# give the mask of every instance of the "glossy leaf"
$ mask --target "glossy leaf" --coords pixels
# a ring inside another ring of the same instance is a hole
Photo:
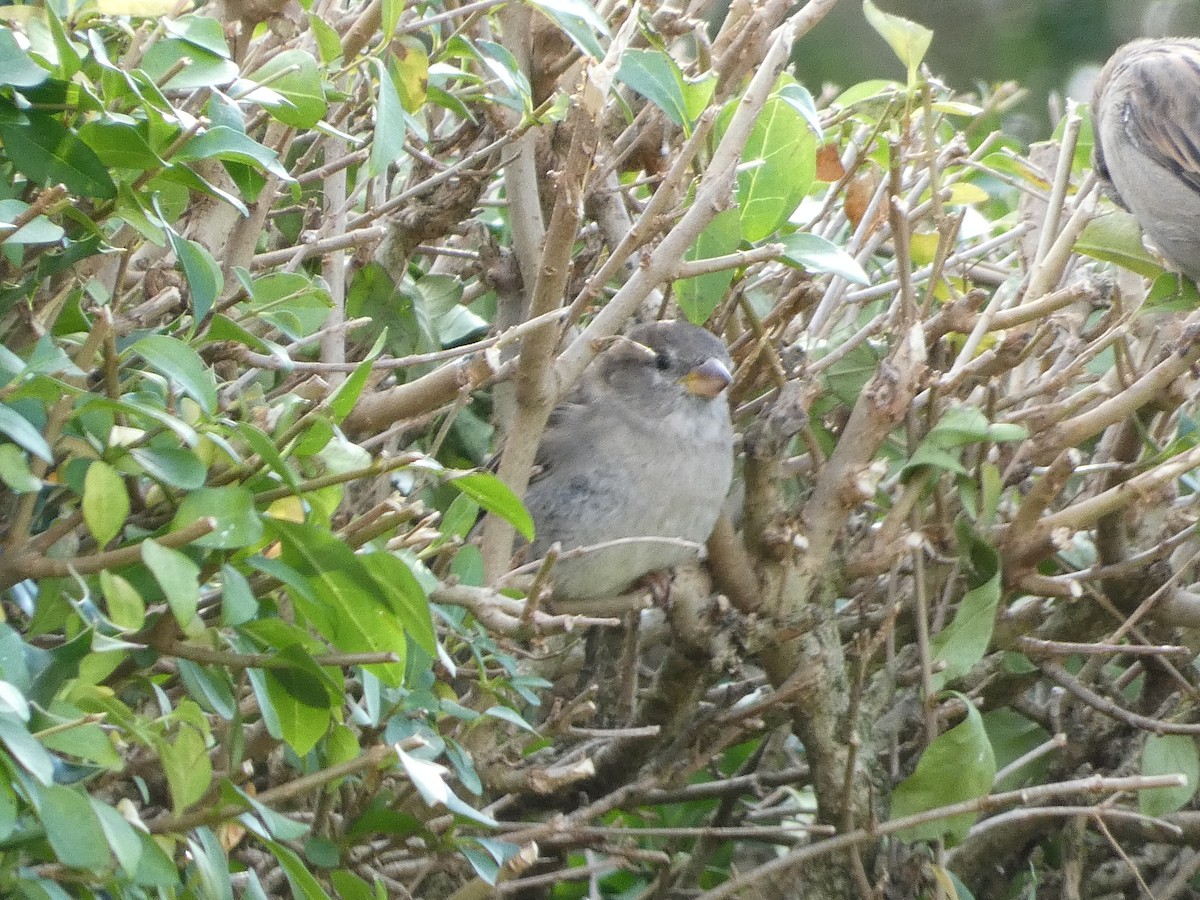
[[[582,51],[598,61],[604,57],[604,49],[595,35],[607,36],[608,30],[604,21],[586,0],[530,0],[531,5],[540,10],[560,27]]]
[[[1154,278],[1162,273],[1163,267],[1155,257],[1147,251],[1142,241],[1142,233],[1136,219],[1130,214],[1118,209],[1107,214],[1090,220],[1076,241],[1074,249],[1080,253],[1102,261],[1112,262],[1146,277]]]
[[[87,871],[99,872],[111,867],[112,861],[105,833],[89,798],[81,792],[64,786],[53,785],[39,789],[36,800],[37,811],[46,831],[46,836],[59,861],[67,866]]]
[[[160,743],[160,755],[170,791],[173,809],[176,815],[180,814],[202,797],[208,789],[212,779],[212,766],[207,752],[203,735],[193,727],[182,726],[173,743]]]
[[[628,49],[621,55],[621,62],[616,78],[659,107],[677,125],[681,126],[690,121],[687,114],[687,104],[684,97],[683,76],[677,64],[662,50]]]
[[[145,618],[145,604],[139,592],[124,578],[105,569],[99,576],[100,584],[104,596],[109,619],[119,628],[128,631],[137,631],[143,626]]]
[[[142,558],[159,584],[178,623],[186,632],[198,625],[197,612],[199,600],[198,576],[200,569],[190,558],[178,551],[163,546],[148,538],[141,545]]]
[[[167,231],[168,238],[186,277],[190,292],[194,317],[198,320],[203,319],[209,312],[223,288],[224,281],[220,267],[210,252],[199,243],[179,237],[172,231]],[[206,411],[212,411],[206,405]]]
[[[914,773],[898,785],[892,795],[891,819],[897,819],[984,796],[990,791],[996,772],[995,759],[978,711],[966,698],[967,718],[934,740],[921,755]],[[933,840],[943,837],[955,844],[963,838],[977,817],[975,813],[966,813],[951,818],[932,821],[897,833],[905,841]]]
[[[9,489],[17,494],[28,493],[39,490],[43,484],[42,480],[33,475],[24,453],[14,444],[0,444],[0,478]]]
[[[213,375],[195,351],[180,341],[165,335],[151,335],[136,342],[131,348],[132,352],[141,355],[149,365],[164,375],[198,403],[205,412],[215,412],[217,401]]]
[[[29,732],[25,725],[17,718],[8,714],[0,714],[0,742],[12,757],[27,771],[43,784],[48,785],[53,784],[54,764],[53,757],[46,750]]]
[[[8,406],[0,405],[0,432],[7,436],[18,445],[47,462],[52,462],[52,452],[41,433],[31,425],[29,421]]]
[[[130,455],[149,476],[170,486],[183,490],[195,490],[204,484],[207,472],[205,464],[193,451],[178,447],[135,447],[130,449]]]
[[[282,98],[283,102],[277,103],[259,101],[270,110],[271,114],[282,123],[299,128],[311,128],[326,114],[326,97],[316,61],[310,54],[301,50],[287,50],[272,56],[270,60],[249,76],[249,80],[267,85]]]
[[[828,273],[838,275],[850,282],[865,285],[870,283],[869,277],[856,260],[835,244],[817,235],[804,232],[799,232],[777,238],[778,242],[783,244],[785,248],[782,260],[814,273]]]
[[[83,141],[52,117],[41,113],[27,112],[28,125],[11,124],[0,115],[0,140],[14,167],[36,184],[43,185],[62,183],[72,192],[87,197],[110,199],[116,196],[116,187],[105,165]]]
[[[675,281],[674,290],[677,299],[688,320],[695,324],[703,324],[720,304],[735,276],[735,270],[731,268]],[[685,255],[685,260],[692,261],[715,258],[732,253],[738,249],[741,241],[740,215],[737,210],[724,210],[715,216]]]
[[[1156,788],[1138,792],[1139,809],[1144,816],[1159,817],[1180,810],[1192,800],[1200,783],[1200,760],[1194,736],[1181,734],[1152,734],[1147,737],[1142,753],[1142,775],[1149,776],[1171,774],[1183,774],[1187,780],[1185,784],[1178,787]]]
[[[0,84],[21,88],[33,87],[42,83],[49,77],[49,73],[30,58],[17,42],[9,28],[0,27]]]
[[[375,61],[378,78],[378,93],[375,111],[375,126],[370,157],[370,171],[375,175],[381,175],[404,155],[404,145],[407,127],[403,107],[390,73],[381,61]]]
[[[804,119],[789,102],[776,95],[768,99],[754,126],[742,154],[743,163],[738,172],[737,198],[741,212],[742,237],[751,243],[763,240],[787,221],[811,185],[816,175],[816,138]]]
[[[83,517],[98,546],[103,548],[120,532],[130,511],[130,500],[123,480],[117,472],[105,462],[98,460],[89,465],[85,479],[82,506]]]
[[[242,132],[226,126],[217,126],[209,129],[187,141],[174,158],[181,161],[208,159],[212,158],[242,162],[270,173],[284,181],[291,181],[292,177],[279,161],[278,155]]]
[[[236,485],[201,489],[188,493],[180,504],[171,526],[173,531],[185,527],[204,517],[211,517],[217,522],[214,530],[193,542],[195,546],[225,549],[246,547],[258,542],[263,534],[263,524],[255,508],[253,496],[247,488]]]
[[[43,215],[36,215],[15,231],[0,239],[0,243],[16,246],[21,245],[53,244],[61,241],[65,233],[62,227],[56,224]],[[18,219],[24,216],[30,208],[29,204],[15,199],[0,200],[0,228],[16,225]]]
[[[450,477],[446,480],[463,493],[475,500],[483,509],[500,517],[511,524],[527,540],[534,540],[534,523],[518,497],[500,479],[488,472],[471,472]]]
[[[315,877],[311,874],[303,861],[289,848],[281,844],[266,840],[264,843],[280,863],[296,900],[331,900]]]
[[[916,85],[918,70],[932,40],[933,31],[902,17],[880,11],[871,0],[864,0],[863,5],[864,15],[870,24],[887,42],[899,59],[907,68],[909,86]]]

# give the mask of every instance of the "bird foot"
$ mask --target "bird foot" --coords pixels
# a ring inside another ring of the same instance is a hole
[[[642,588],[649,591],[654,607],[666,608],[669,604],[673,579],[669,570],[660,570],[643,576],[639,583]]]

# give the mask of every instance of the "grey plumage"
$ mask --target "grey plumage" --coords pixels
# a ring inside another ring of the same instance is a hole
[[[1145,234],[1169,262],[1195,281],[1200,278],[1200,39],[1136,40],[1116,50],[1097,80],[1092,107],[1095,137],[1094,154],[1097,173],[1106,181],[1114,199],[1137,218]]]
[[[678,538],[700,544],[709,537],[731,481],[733,437],[728,402],[722,391],[729,382],[730,357],[721,342],[709,332],[684,322],[657,322],[635,327],[626,338],[619,338],[597,357],[570,398],[553,412],[537,456],[537,468],[524,500],[538,530],[529,555],[540,558],[555,542],[565,551],[626,538],[667,538],[673,541],[637,540],[559,560],[552,573],[556,599],[587,599],[621,593],[643,575],[695,558],[697,552],[678,545]]]

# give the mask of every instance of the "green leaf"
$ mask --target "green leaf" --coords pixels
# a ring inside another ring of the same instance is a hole
[[[297,840],[311,831],[311,825],[293,820],[261,803],[255,798],[234,785],[230,784],[222,787],[222,793],[232,802],[242,803],[256,815],[274,839],[290,841]]]
[[[1164,273],[1162,266],[1146,249],[1142,241],[1141,229],[1134,215],[1120,210],[1115,210],[1107,214],[1091,218],[1074,245],[1074,251],[1095,259],[1114,263],[1145,277],[1154,278]]]
[[[89,629],[51,651],[38,650],[27,645],[24,654],[33,681],[25,691],[28,700],[48,709],[61,689],[79,674],[81,662],[92,652],[92,640],[94,632]],[[5,671],[12,682],[11,670],[6,663]]]
[[[91,805],[104,833],[107,843],[122,869],[131,877],[136,874],[143,858],[143,845],[138,833],[121,815],[115,808],[90,797]]]
[[[53,456],[51,449],[39,431],[26,419],[10,407],[5,405],[0,405],[0,432],[8,436],[12,441],[46,462],[52,462]]]
[[[1139,312],[1143,313],[1151,309],[1167,312],[1188,312],[1200,308],[1200,291],[1191,279],[1179,277],[1175,272],[1164,272],[1156,277]]]
[[[6,778],[0,781],[0,841],[7,840],[13,833],[17,822],[18,802],[10,780]]]
[[[898,785],[892,795],[891,819],[898,819],[987,795],[995,778],[996,768],[994,756],[979,711],[963,696],[967,709],[967,717],[963,722],[936,738],[924,751],[913,774]],[[940,819],[896,833],[904,841],[936,840],[944,836],[952,844],[961,841],[977,818],[978,813],[966,813],[947,819]]]
[[[59,862],[69,867],[100,873],[110,868],[112,861],[108,848],[108,842],[100,821],[88,797],[76,790],[64,786],[54,785],[39,789],[36,801],[37,812],[45,829],[47,838]]]
[[[343,56],[340,37],[336,31],[320,17],[308,11],[307,18],[311,33],[316,40],[321,57],[321,61],[327,66]],[[391,33],[389,30],[383,33]]]
[[[269,523],[271,531],[281,540],[282,562],[307,578],[310,596],[294,592],[293,600],[300,611],[340,650],[348,652],[402,652],[404,632],[391,605],[380,600],[380,584],[367,572],[362,559],[331,534],[312,526],[274,520]],[[390,683],[396,683],[401,672],[389,674]]]
[[[0,244],[19,245],[53,244],[61,241],[65,233],[62,227],[52,222],[43,215],[36,215],[32,220],[28,221],[17,230],[0,240]],[[14,199],[0,200],[0,226],[11,226],[31,208],[28,203]]]
[[[16,445],[5,443],[0,445],[0,478],[9,489],[18,494],[29,493],[39,490],[44,483],[32,473],[24,454]]]
[[[184,659],[178,659],[176,663],[178,667],[181,679],[189,694],[205,712],[216,714],[227,721],[232,721],[237,711],[236,702],[229,676],[225,669],[217,666],[201,666]]]
[[[204,796],[212,781],[212,766],[207,752],[203,735],[196,728],[183,724],[173,744],[159,743],[160,756],[170,791],[174,814],[179,815]]]
[[[513,54],[501,44],[492,41],[479,39],[474,42],[479,60],[488,70],[507,90],[507,94],[494,95],[493,100],[520,113],[531,112],[531,98],[532,90],[526,77]]]
[[[195,42],[176,37],[158,39],[150,44],[142,60],[142,68],[152,81],[164,90],[191,90],[230,84],[238,77],[238,68],[236,64],[221,54],[214,53]],[[171,71],[176,71],[168,80],[164,80]],[[182,62],[184,66],[179,70],[176,65]]]
[[[258,605],[247,580],[241,572],[229,565],[225,565],[221,567],[222,593],[222,624],[228,626],[236,626],[252,620],[258,614]]]
[[[0,714],[0,740],[11,755],[22,767],[44,785],[49,785],[53,783],[54,761],[51,755],[29,732],[25,725],[13,716],[6,714]]]
[[[127,123],[97,120],[84,123],[78,130],[79,137],[91,148],[105,165],[112,169],[140,170],[146,172],[163,168],[166,164],[150,146],[144,134],[144,129]]]
[[[902,476],[907,477],[917,471],[927,467],[963,475],[968,474],[960,463],[958,451],[961,447],[986,441],[1010,441],[1023,440],[1028,434],[1027,430],[1020,426],[1004,424],[990,424],[980,409],[970,406],[956,405],[949,408],[925,437],[911,458],[901,469]]]
[[[199,243],[183,238],[168,229],[167,236],[182,268],[189,287],[194,318],[198,321],[207,315],[223,289],[224,281],[220,267],[210,252]]]
[[[186,840],[187,854],[191,861],[191,869],[194,874],[193,878],[198,889],[195,894],[208,900],[235,900],[230,874],[230,866],[223,847],[211,828],[203,827],[194,831],[194,836]]]
[[[692,124],[687,112],[687,103],[684,96],[684,82],[682,72],[672,58],[662,50],[628,49],[622,53],[620,65],[616,75],[617,79],[662,109],[676,125]]]
[[[939,690],[952,680],[968,673],[983,657],[990,643],[994,628],[995,616],[1001,593],[1001,578],[998,570],[987,581],[971,590],[962,598],[952,622],[936,635],[931,642],[934,663],[944,663],[944,667],[933,675],[934,690]]]
[[[159,584],[179,625],[187,632],[198,624],[197,611],[199,600],[198,576],[201,570],[190,558],[178,551],[162,546],[151,539],[145,539],[140,546],[143,560]]]
[[[0,141],[8,158],[15,168],[36,184],[44,186],[62,182],[72,193],[85,197],[111,199],[116,196],[116,187],[105,165],[87,145],[55,119],[46,114],[31,111],[24,113],[28,120],[27,124],[13,124],[0,114]]]
[[[185,14],[177,18],[164,18],[162,22],[164,28],[168,33],[216,56],[227,59],[232,57],[220,21],[210,16]]]
[[[386,334],[381,334],[363,360],[356,367],[352,374],[338,386],[327,401],[328,408],[334,423],[339,424],[347,417],[354,408],[372,372],[372,363],[380,354],[385,346]]]
[[[768,99],[747,140],[737,178],[737,198],[741,212],[742,237],[749,242],[758,242],[774,232],[787,221],[811,186],[816,174],[816,137],[792,104],[776,94]],[[721,117],[726,123],[731,116],[734,106],[729,104]]]
[[[305,756],[327,731],[332,720],[332,705],[319,678],[299,669],[272,669],[262,673],[266,693],[280,729],[280,735],[298,756]],[[300,648],[287,648],[294,651]]]
[[[425,592],[405,561],[390,553],[376,552],[363,554],[358,557],[365,569],[373,578],[396,616],[410,638],[431,655],[436,655],[436,641],[429,603]],[[401,645],[393,649],[403,660],[405,647]]]
[[[817,235],[805,232],[799,232],[773,239],[785,246],[785,252],[781,258],[784,262],[814,273],[829,273],[838,275],[851,282],[863,285],[869,284],[869,277],[856,260],[835,244]]]
[[[270,841],[263,841],[264,845],[274,854],[284,872],[296,900],[330,900],[301,858],[286,846]]]
[[[377,900],[376,894],[365,881],[346,869],[339,869],[329,873],[330,881],[342,900]]]
[[[150,366],[165,376],[196,401],[204,411],[211,414],[216,410],[217,401],[216,390],[212,373],[194,350],[185,343],[165,335],[150,335],[134,343],[131,348],[132,352],[141,355]]]
[[[30,58],[17,42],[12,32],[7,28],[0,27],[0,84],[21,88],[33,87],[42,83],[49,77],[49,73]]]
[[[603,19],[586,0],[529,0],[530,4],[542,12],[559,26],[583,52],[598,60],[604,57],[604,49],[597,39],[596,34],[607,37],[608,30]]]
[[[983,714],[983,720],[996,760],[998,770],[1003,770],[1012,763],[1052,738],[1044,728],[1008,707],[1000,707]],[[1041,783],[1041,778],[1050,765],[1051,757],[1045,755],[1026,763],[997,782],[993,788],[998,792],[1015,790],[1025,785]]]
[[[403,107],[390,73],[382,61],[375,59],[378,81],[378,94],[375,112],[376,119],[369,161],[369,170],[372,175],[377,176],[384,174],[390,165],[405,157],[404,145],[407,126]]]
[[[694,324],[703,324],[722,301],[735,275],[733,268],[674,281],[676,299],[688,320]],[[693,261],[724,256],[737,250],[741,240],[740,212],[734,208],[720,212],[716,215],[685,254],[685,261]]]
[[[309,53],[301,50],[289,50],[274,55],[269,61],[249,76],[248,80],[268,86],[286,101],[282,103],[259,102],[270,110],[272,115],[282,123],[302,129],[312,128],[326,113],[326,99],[321,77],[316,61]]]
[[[514,710],[506,706],[496,705],[485,710],[484,715],[490,716],[512,724],[535,735],[540,734],[537,730]]]
[[[124,578],[107,570],[102,570],[99,579],[110,621],[123,630],[132,632],[142,628],[145,618],[145,604],[139,592]]]
[[[85,478],[82,505],[83,518],[99,547],[103,548],[120,532],[130,511],[130,502],[123,478],[110,466],[99,459],[89,465]]]
[[[1139,808],[1143,815],[1157,817],[1178,811],[1188,804],[1196,793],[1200,780],[1200,761],[1194,736],[1178,734],[1159,735],[1150,734],[1147,738],[1142,754],[1142,774],[1148,776],[1179,774],[1186,776],[1187,783],[1179,787],[1168,787],[1146,790],[1138,792]]]
[[[293,182],[292,176],[280,162],[276,153],[241,132],[227,126],[217,126],[189,139],[173,159],[187,161],[214,158],[245,163],[256,169],[268,172],[285,182]]]
[[[1001,559],[996,549],[976,535],[966,521],[962,519],[957,526],[960,553],[971,588],[960,602],[952,622],[931,640],[933,662],[944,664],[944,668],[933,676],[934,689],[939,690],[950,681],[967,673],[983,658],[993,634],[996,612],[1001,592]]]
[[[237,484],[214,488],[205,488],[189,493],[180,504],[171,526],[172,530],[177,530],[205,517],[216,519],[216,526],[213,531],[192,543],[197,546],[224,549],[235,549],[253,545],[261,539],[264,525],[255,508],[253,495],[244,487]]]
[[[147,475],[172,487],[188,491],[195,490],[203,485],[207,476],[207,469],[203,461],[193,452],[185,448],[173,447],[154,448],[150,447],[135,447],[130,450],[130,455]]]
[[[496,476],[488,472],[471,472],[460,475],[449,475],[447,481],[479,504],[485,510],[500,517],[511,524],[526,540],[532,541],[534,537],[534,522],[516,494]]]
[[[823,133],[819,115],[816,108],[815,102],[810,93],[803,85],[794,82],[785,84],[777,91],[779,97],[790,105],[806,122],[815,135],[819,138]]]
[[[933,37],[933,31],[902,17],[882,12],[869,0],[864,0],[863,9],[865,17],[874,30],[884,38],[899,59],[907,68],[909,87],[916,85],[918,70]]]

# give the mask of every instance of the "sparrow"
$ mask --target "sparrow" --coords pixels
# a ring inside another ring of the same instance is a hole
[[[1135,216],[1142,229],[1170,264],[1194,280],[1200,280],[1200,38],[1140,39],[1120,47],[1107,63],[1096,81],[1092,106],[1095,169],[1115,201]]]
[[[699,557],[698,546],[709,538],[731,482],[733,467],[733,431],[725,389],[731,382],[731,360],[722,342],[710,332],[683,321],[662,321],[639,325],[615,340],[592,361],[576,389],[551,413],[524,502],[536,526],[529,558],[540,558],[557,543],[563,554],[550,573],[555,600],[589,600],[623,593],[643,576]]]

